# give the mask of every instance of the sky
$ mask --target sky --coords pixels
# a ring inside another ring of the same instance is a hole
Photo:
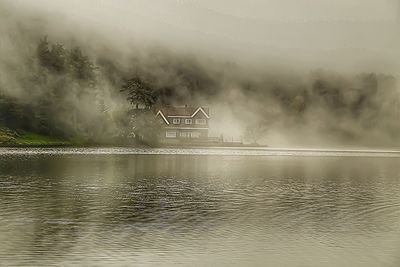
[[[341,0],[337,1],[327,0],[263,0],[256,0],[250,1],[242,0],[230,1],[228,6],[226,1],[218,0],[215,1],[209,0],[203,1],[189,1],[199,5],[199,6],[223,13],[244,18],[275,20],[283,21],[332,20],[386,20],[395,18],[393,6],[394,1],[376,0],[364,0],[360,1],[350,0],[345,1]]]
[[[247,1],[243,0],[228,1],[224,0],[110,0],[3,0],[14,4],[29,11],[67,21],[80,28],[98,32],[113,40],[133,40],[144,45],[155,44],[176,50],[247,63],[267,64],[285,67],[291,66],[312,69],[323,67],[331,69],[348,70],[357,69],[389,71],[400,69],[398,48],[399,44],[398,15],[399,5],[397,0],[260,0]]]

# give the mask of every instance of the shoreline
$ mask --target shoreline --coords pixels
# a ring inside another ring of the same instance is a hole
[[[62,148],[83,150],[87,149],[93,151],[99,150],[102,153],[110,149],[116,150],[122,153],[130,153],[130,150],[147,151],[159,151],[163,152],[171,150],[171,154],[182,154],[177,151],[173,151],[177,149],[184,151],[196,150],[201,151],[207,150],[214,151],[222,150],[229,151],[243,151],[281,153],[279,152],[290,153],[305,153],[310,155],[314,153],[318,154],[323,153],[336,153],[357,154],[361,153],[376,154],[400,154],[400,150],[380,148],[375,149],[371,148],[357,149],[344,149],[322,148],[301,148],[267,147],[256,147],[252,146],[232,147],[227,146],[213,147],[200,146],[160,147],[138,146],[114,146],[116,145],[108,146],[105,145],[101,146],[79,146],[71,144],[72,145],[37,145],[25,146],[21,145],[13,146],[0,145],[0,149],[8,149],[12,150],[17,149],[60,149]]]

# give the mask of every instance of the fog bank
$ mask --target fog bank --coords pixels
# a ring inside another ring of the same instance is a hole
[[[245,139],[275,146],[397,146],[398,96],[396,80],[400,71],[398,1],[318,1],[314,0],[288,1],[238,1],[229,4],[225,1],[143,1],[139,0],[99,1],[1,0],[0,5],[1,37],[0,91],[28,102],[42,98],[56,87],[62,76],[52,73],[46,74],[46,80],[33,92],[25,79],[35,73],[38,63],[35,57],[37,43],[47,35],[51,42],[63,44],[67,50],[79,46],[96,65],[97,89],[83,97],[76,95],[82,84],[72,79],[63,82],[63,88],[69,92],[68,102],[82,117],[81,128],[90,133],[87,124],[95,119],[104,121],[103,117],[97,117],[98,106],[106,105],[112,119],[106,123],[110,132],[117,127],[119,118],[129,106],[124,95],[119,92],[122,80],[134,76],[144,79],[159,95],[159,100],[166,104],[200,104],[211,106],[213,121],[212,135],[223,134],[226,138]],[[76,129],[63,112],[57,119],[64,118],[67,126]]]

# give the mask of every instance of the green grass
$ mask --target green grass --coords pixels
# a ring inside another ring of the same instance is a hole
[[[16,138],[16,145],[23,146],[65,146],[72,145],[70,141],[61,139],[32,133],[26,133]]]
[[[0,127],[0,146],[58,146],[69,146],[73,144],[70,141],[62,139],[33,133],[25,132],[18,132],[4,127]]]

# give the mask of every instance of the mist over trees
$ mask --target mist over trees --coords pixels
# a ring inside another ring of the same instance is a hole
[[[161,62],[160,68],[165,68],[175,76],[173,80],[163,82],[152,72],[144,72],[140,66],[135,66],[139,71],[132,71],[120,69],[105,59],[96,62],[84,53],[78,46],[66,47],[60,43],[52,43],[46,35],[38,41],[37,48],[28,61],[30,71],[18,77],[23,96],[11,96],[3,92],[0,96],[0,123],[9,128],[68,138],[82,138],[96,142],[103,142],[136,136],[143,140],[148,136],[154,141],[156,132],[155,122],[146,114],[131,113],[140,106],[150,110],[154,105],[167,105],[192,103],[201,101],[213,104],[223,101],[243,123],[243,137],[253,143],[258,143],[266,136],[270,129],[278,125],[289,128],[295,128],[302,125],[316,129],[327,135],[333,134],[345,139],[354,140],[369,131],[378,129],[392,138],[397,139],[396,131],[400,128],[394,122],[398,116],[398,98],[394,77],[387,75],[370,73],[351,76],[339,75],[319,70],[310,74],[309,80],[303,81],[297,80],[288,85],[285,81],[265,79],[248,79],[241,74],[236,75],[237,70],[225,73],[223,77],[211,74],[198,61],[188,62],[183,58],[174,59],[176,62]],[[235,109],[235,105],[244,106],[248,112],[244,115]],[[120,100],[117,111],[111,112],[110,104]],[[227,90],[241,92],[234,97],[227,94]],[[226,80],[235,85],[233,89],[226,89]]]
[[[275,135],[285,137],[290,144],[302,144],[339,143],[347,145],[384,145],[399,146],[399,96],[395,77],[390,74],[365,72],[355,73],[339,73],[322,69],[299,73],[276,71],[268,67],[246,67],[232,62],[201,58],[192,54],[174,52],[159,47],[140,49],[135,45],[126,50],[117,46],[99,47],[100,39],[83,42],[67,34],[62,38],[49,32],[44,32],[40,27],[16,20],[5,15],[2,19],[9,30],[4,28],[0,50],[0,126],[13,129],[72,139],[80,139],[95,143],[129,143],[132,138],[148,143],[155,138],[157,126],[146,113],[131,112],[138,107],[145,107],[146,111],[158,105],[201,105],[210,107],[212,120],[217,122],[211,125],[213,135],[218,136],[231,130],[220,122],[228,121],[226,114],[234,118],[229,124],[235,124],[239,130],[236,134],[248,142],[274,145]]]
[[[99,82],[97,69],[92,61],[83,53],[79,47],[65,48],[63,44],[49,42],[47,36],[38,41],[36,50],[31,50],[32,54],[26,61],[24,67],[30,70],[26,72],[17,72],[15,78],[18,85],[17,95],[12,88],[7,88],[7,84],[3,85],[0,97],[0,123],[11,128],[53,136],[69,138],[77,137],[95,141],[100,140],[104,141],[113,137],[119,133],[115,130],[118,122],[112,119],[105,100],[107,93]]]

